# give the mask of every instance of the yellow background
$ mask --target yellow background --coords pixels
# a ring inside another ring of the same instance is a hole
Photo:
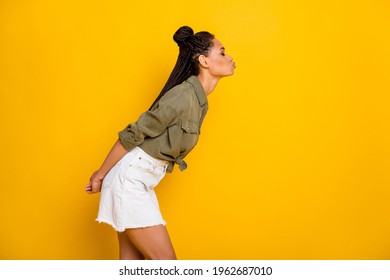
[[[99,195],[88,196],[83,189],[93,171],[98,168],[117,138],[117,133],[147,109],[163,86],[176,60],[178,49],[171,37],[180,25],[190,25],[195,31],[208,30],[216,35],[236,61],[237,67],[235,76],[221,80],[217,88],[209,97],[210,109],[204,124],[199,144],[187,158],[189,168],[183,173],[176,168],[157,188],[161,208],[179,259],[390,259],[389,187],[390,147],[390,38],[389,3],[381,0],[316,1],[311,0],[215,1],[101,1],[83,0],[42,1],[4,0],[0,2],[0,176],[0,259],[116,259],[118,254],[116,234],[109,226],[95,222]]]

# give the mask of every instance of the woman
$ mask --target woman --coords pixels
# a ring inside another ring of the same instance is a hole
[[[172,172],[173,167],[176,163],[182,171],[187,167],[183,159],[197,143],[201,125],[208,108],[207,97],[215,88],[220,78],[234,74],[235,65],[232,58],[226,54],[223,46],[210,32],[199,32],[195,34],[190,27],[184,26],[176,31],[173,38],[179,47],[179,55],[175,66],[167,82],[161,92],[148,111],[142,114],[137,121],[128,125],[123,131],[119,132],[119,137],[98,171],[94,172],[85,188],[87,193],[92,194],[101,191],[99,211],[97,221],[108,223],[118,232],[120,259],[177,259],[165,225],[166,223],[162,218],[154,188],[164,176],[166,172]]]

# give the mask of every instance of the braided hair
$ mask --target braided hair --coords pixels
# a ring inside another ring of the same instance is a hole
[[[165,85],[156,99],[151,106],[150,109],[152,109],[156,103],[160,100],[162,96],[176,85],[180,84],[193,75],[197,76],[199,72],[198,56],[203,55],[207,56],[213,44],[214,35],[213,35],[206,31],[202,31],[195,34],[191,27],[186,26],[182,26],[174,34],[173,38],[179,47],[179,53],[177,61]]]

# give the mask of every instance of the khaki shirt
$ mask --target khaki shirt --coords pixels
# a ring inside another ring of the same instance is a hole
[[[181,84],[176,86],[167,92],[151,110],[144,112],[136,122],[130,124],[122,131],[118,133],[121,142],[127,151],[129,151],[138,146],[150,155],[158,159],[165,160],[170,163],[166,172],[171,172],[175,163],[179,165],[180,170],[185,170],[187,166],[183,159],[194,147],[197,144],[200,132],[200,128],[208,108],[207,98],[203,88],[200,82],[196,76],[192,76]]]

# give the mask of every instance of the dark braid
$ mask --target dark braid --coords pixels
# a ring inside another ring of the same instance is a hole
[[[193,75],[199,75],[199,69],[198,58],[201,54],[207,56],[212,46],[212,41],[215,36],[205,31],[194,34],[193,30],[187,26],[181,26],[175,33],[173,37],[174,41],[179,45],[179,53],[177,61],[165,85],[156,99],[153,103],[149,110],[153,108],[163,95],[176,85],[180,84]]]

